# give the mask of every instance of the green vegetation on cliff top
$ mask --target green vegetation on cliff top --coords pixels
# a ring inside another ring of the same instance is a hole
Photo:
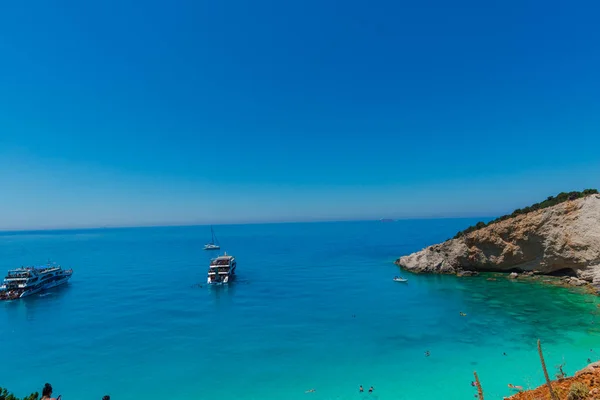
[[[487,226],[524,214],[550,207],[564,202],[569,200],[573,200],[585,197],[590,195],[599,193],[597,189],[586,189],[580,192],[576,191],[566,193],[565,191],[560,193],[556,196],[551,196],[542,202],[533,204],[533,205],[513,211],[513,213],[505,215],[490,221],[488,223],[478,222],[477,224],[457,233],[454,237],[456,239]]]

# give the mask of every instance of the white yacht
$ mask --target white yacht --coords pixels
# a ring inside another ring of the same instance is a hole
[[[52,288],[66,283],[72,277],[73,269],[65,270],[59,266],[50,264],[46,266],[34,267],[22,267],[9,270],[0,287],[0,300],[11,300],[20,298],[35,294],[44,290]]]
[[[208,272],[207,283],[210,284],[226,284],[232,281],[235,276],[236,262],[235,257],[228,255],[225,252],[224,255],[218,257],[211,260]]]
[[[219,250],[220,248],[220,246],[217,239],[213,229],[211,225],[211,241],[207,244],[204,246],[204,250]]]

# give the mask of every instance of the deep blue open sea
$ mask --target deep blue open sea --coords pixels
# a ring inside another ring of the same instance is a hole
[[[512,394],[506,384],[536,387],[544,381],[535,345],[540,337],[551,374],[561,362],[569,374],[584,366],[588,358],[597,361],[600,348],[600,325],[597,298],[553,286],[497,279],[410,275],[406,285],[391,280],[399,271],[393,262],[397,257],[443,240],[474,221],[451,219],[383,222],[359,222],[215,226],[215,230],[223,249],[238,259],[238,280],[227,287],[206,287],[208,259],[216,254],[201,250],[210,237],[209,227],[175,227],[16,233],[0,233],[0,272],[26,264],[43,264],[48,258],[76,271],[69,285],[31,298],[0,303],[0,384],[21,396],[40,389],[48,381],[65,400],[100,400],[105,393],[113,399],[171,399],[302,400],[473,399],[473,370],[478,371],[487,400]],[[372,394],[358,392],[359,385],[376,388]]]

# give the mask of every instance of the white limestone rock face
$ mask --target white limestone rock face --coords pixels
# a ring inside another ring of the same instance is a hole
[[[462,237],[428,247],[418,252],[400,258],[395,262],[404,269],[419,273],[443,273],[454,274],[462,270],[475,271],[512,271],[533,272],[547,274],[564,271],[574,274],[580,279],[600,287],[600,195],[591,195],[584,198],[565,202],[552,207],[511,218],[470,233]]]

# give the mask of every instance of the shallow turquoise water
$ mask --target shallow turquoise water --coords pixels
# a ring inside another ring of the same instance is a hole
[[[69,286],[43,295],[8,303],[0,303],[0,383],[21,395],[39,389],[48,380],[65,399],[99,399],[108,392],[115,399],[383,399],[473,399],[472,372],[477,370],[488,399],[499,399],[510,394],[506,384],[537,386],[544,380],[534,344],[541,337],[549,368],[564,362],[569,374],[585,365],[587,359],[598,360],[600,329],[596,298],[553,287],[500,279],[492,283],[480,278],[408,275],[408,284],[394,283],[391,278],[399,273],[392,261],[398,256],[445,239],[473,221],[463,220],[221,226],[215,228],[224,250],[238,258],[238,281],[228,287],[208,287],[204,284],[209,255],[200,249],[211,233],[207,227],[154,228],[15,234],[0,234],[0,270],[51,259],[76,270]],[[374,394],[359,394],[357,388],[375,386]]]

